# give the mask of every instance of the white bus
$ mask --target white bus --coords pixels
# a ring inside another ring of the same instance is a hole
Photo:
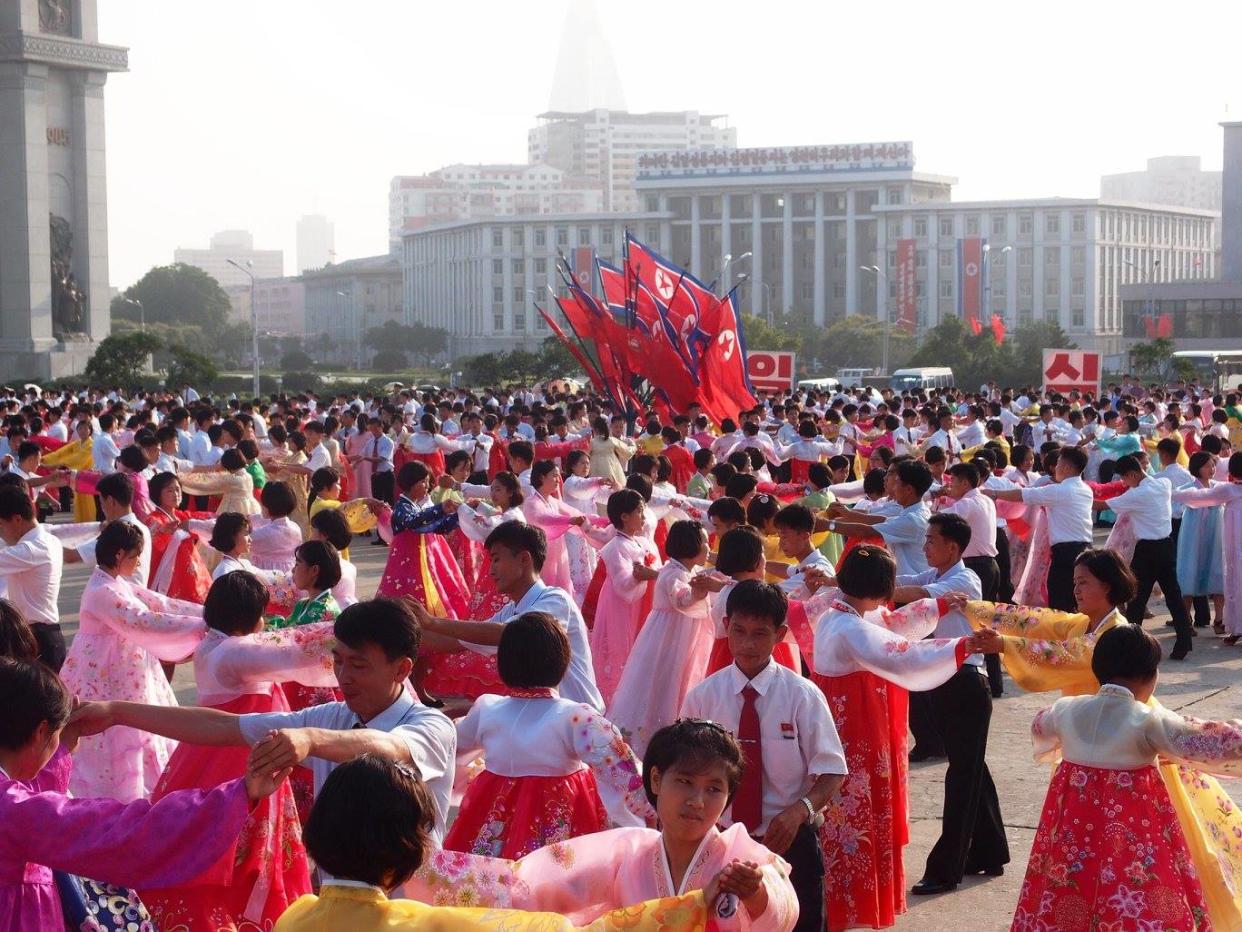
[[[836,378],[828,377],[823,378],[809,379],[802,380],[797,383],[798,390],[803,392],[810,391],[837,393],[841,391],[842,385]]]
[[[864,384],[863,379],[873,374],[875,370],[870,368],[843,368],[838,370],[836,378],[840,383],[843,388],[848,389],[860,387]]]
[[[905,391],[952,388],[954,384],[954,375],[952,369],[947,367],[916,367],[896,370],[891,377],[890,384],[893,391],[899,393]]]
[[[1173,352],[1172,357],[1175,367],[1172,374],[1175,379],[1179,377],[1177,362],[1182,359],[1190,363],[1193,368],[1193,377],[1202,385],[1211,386],[1217,391],[1225,392],[1237,389],[1242,383],[1242,350],[1191,350]]]

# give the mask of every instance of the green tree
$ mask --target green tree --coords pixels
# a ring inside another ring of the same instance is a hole
[[[801,351],[803,339],[786,327],[769,323],[765,318],[743,313],[741,316],[747,349],[779,351]]]
[[[543,341],[538,366],[540,376],[544,378],[562,378],[575,373],[581,372],[582,367],[557,336],[550,336]]]
[[[285,353],[281,358],[281,365],[282,371],[289,372],[309,371],[315,363],[310,356],[304,352],[298,351]]]
[[[486,353],[461,358],[457,362],[466,385],[498,387],[505,380],[502,359],[506,354],[494,354]]]
[[[200,269],[181,263],[154,267],[113,301],[111,307],[113,318],[136,320],[144,317],[147,325],[162,324],[179,327],[192,323],[200,328],[213,341],[227,325],[230,311],[229,297],[216,279]],[[141,301],[141,310],[134,305],[132,301]]]
[[[118,386],[124,389],[131,389],[141,384],[143,371],[147,368],[149,357],[163,346],[161,341],[152,334],[140,331],[111,335],[102,340],[87,363],[85,374],[91,384],[102,386]]]
[[[841,367],[879,368],[883,360],[884,323],[874,318],[859,314],[841,317],[835,320],[812,341],[807,344],[804,354],[808,363],[813,359],[817,361],[816,374],[831,375]],[[901,368],[916,349],[916,341],[913,336],[894,328],[890,334],[889,369]]]
[[[373,356],[371,362],[371,371],[388,372],[404,370],[409,365],[406,355],[403,351],[395,349],[382,349]]]
[[[1152,379],[1165,380],[1170,373],[1172,356],[1175,349],[1174,341],[1168,338],[1158,337],[1147,342],[1134,345],[1130,350],[1131,364],[1138,374]]]
[[[215,382],[218,376],[218,371],[213,361],[204,355],[177,345],[168,347],[171,359],[167,367],[167,387],[174,391],[185,383],[205,390]]]
[[[377,350],[396,350],[406,353],[412,354],[426,365],[430,365],[433,358],[445,351],[448,345],[448,331],[442,328],[432,327],[419,322],[409,325],[401,324],[394,321],[387,321],[383,325],[369,329],[365,337],[365,344]]]

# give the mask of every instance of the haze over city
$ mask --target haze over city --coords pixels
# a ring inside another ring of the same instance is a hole
[[[181,246],[204,246],[215,230],[244,227],[262,248],[285,250],[287,273],[294,273],[294,223],[305,213],[324,213],[334,220],[339,259],[386,251],[388,183],[395,174],[421,174],[449,163],[526,162],[527,131],[549,105],[568,2],[562,0],[516,5],[490,1],[440,6],[394,2],[342,5],[310,0],[262,3],[134,1],[100,6],[100,40],[130,47],[130,73],[111,76],[107,85],[107,158],[111,281],[124,288]],[[742,147],[913,139],[918,169],[958,177],[955,199],[1098,195],[1100,174],[1141,169],[1150,155],[1201,155],[1205,170],[1221,167],[1218,120],[1242,116],[1242,82],[1231,45],[1242,26],[1242,7],[1233,3],[1139,4],[1054,2],[1032,5],[890,3],[882,7],[781,3],[662,4],[638,1],[595,5],[630,111],[691,109],[727,115]]]

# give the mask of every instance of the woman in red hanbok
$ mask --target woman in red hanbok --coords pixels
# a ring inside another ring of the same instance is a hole
[[[477,592],[483,558],[481,543],[463,531],[460,525],[446,535],[446,539],[470,592]],[[465,500],[454,488],[466,482],[471,472],[472,454],[463,450],[450,452],[445,461],[445,475],[441,477],[441,485],[431,493],[432,501],[439,503],[451,498],[461,505]]]
[[[292,680],[328,687],[336,684],[332,663],[332,623],[326,622],[262,634],[266,587],[246,572],[233,572],[213,582],[203,611],[208,632],[194,654],[194,667],[200,705],[235,714],[290,711],[280,682]],[[309,870],[291,784],[284,780],[275,794],[252,808],[235,842],[203,873],[175,887],[142,890],[142,896],[159,928],[209,929],[213,932],[235,932],[270,927],[294,899],[311,891]],[[245,774],[247,747],[211,747],[182,743],[173,753],[152,795],[153,802],[182,789],[207,789]]]
[[[164,472],[148,481],[152,507],[146,520],[151,536],[152,544],[150,589],[172,598],[202,604],[210,587],[211,575],[199,551],[200,534],[210,532],[215,520],[214,513],[185,511],[177,508],[182,496],[182,489],[175,474]]]

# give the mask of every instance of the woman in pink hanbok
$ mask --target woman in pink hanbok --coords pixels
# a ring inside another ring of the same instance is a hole
[[[789,932],[798,918],[798,905],[786,862],[750,837],[741,823],[720,832],[715,825],[739,783],[744,757],[735,737],[717,724],[699,721],[680,721],[653,735],[643,762],[643,782],[649,801],[655,806],[661,829],[619,828],[550,845],[514,862],[448,851],[436,852],[401,889],[404,896],[437,906],[466,905],[556,912],[583,926],[614,910],[637,906],[645,901],[703,889],[715,927],[722,929],[751,929],[760,932]],[[721,894],[732,894],[729,900],[717,901]]]
[[[358,414],[355,432],[345,442],[345,458],[352,468],[354,480],[353,496],[359,498],[372,498],[371,482],[374,466],[367,458],[368,448],[374,439],[368,428],[369,418],[364,414]]]
[[[611,702],[642,621],[649,609],[651,585],[658,574],[661,563],[654,543],[641,533],[647,518],[645,502],[639,493],[628,488],[613,493],[607,502],[608,518],[617,533],[601,552],[600,563],[605,572],[596,607],[590,641],[596,683],[606,703]]]
[[[611,480],[589,475],[590,465],[589,453],[581,450],[574,450],[568,454],[561,497],[565,502],[582,514],[591,517],[598,515],[597,503],[605,500],[613,487]],[[588,538],[570,534],[567,543],[571,579],[573,583],[575,598],[580,607],[589,587],[598,562],[597,549]]]
[[[79,618],[80,628],[68,652],[62,672],[65,684],[81,700],[126,700],[149,704],[175,706],[178,702],[159,661],[178,662],[192,654],[205,633],[201,606],[165,597],[131,583],[126,577],[134,571],[143,544],[139,529],[126,521],[115,521],[105,526],[96,546],[97,565],[83,592]],[[75,770],[70,786],[75,796],[86,797],[107,796],[126,802],[150,796],[176,744],[169,739],[128,728],[118,728],[109,734],[83,739],[75,756]]]
[[[294,561],[294,551],[303,541],[303,529],[291,517],[298,506],[297,497],[288,483],[279,480],[266,483],[260,494],[261,516],[249,516],[252,530],[250,550],[251,558],[258,568],[291,572]]]
[[[608,710],[608,717],[621,731],[636,754],[642,755],[653,733],[676,720],[687,693],[703,679],[713,642],[708,592],[720,589],[724,582],[706,574],[695,575],[694,570],[706,563],[708,552],[706,532],[697,521],[682,520],[670,527],[667,543],[668,560],[655,580],[652,610],[633,645]]]
[[[561,473],[555,463],[549,460],[535,462],[531,470],[532,493],[524,500],[523,509],[527,523],[542,528],[547,538],[547,556],[541,575],[545,584],[574,593],[565,535],[569,532],[580,533],[579,528],[586,520],[582,514],[564,502],[560,497]]]
[[[68,724],[73,697],[53,672],[38,662],[0,658],[0,708],[16,721],[30,723],[0,746],[0,929],[4,932],[48,932],[67,928],[53,870],[87,877],[99,882],[129,887],[180,884],[203,871],[235,842],[251,807],[275,791],[288,772],[254,773],[210,789],[176,792],[153,804],[142,798],[126,804],[110,798],[71,798],[68,789],[77,724]],[[122,899],[115,915],[105,915],[109,927],[121,928],[129,903]],[[96,921],[89,928],[105,928]]]

